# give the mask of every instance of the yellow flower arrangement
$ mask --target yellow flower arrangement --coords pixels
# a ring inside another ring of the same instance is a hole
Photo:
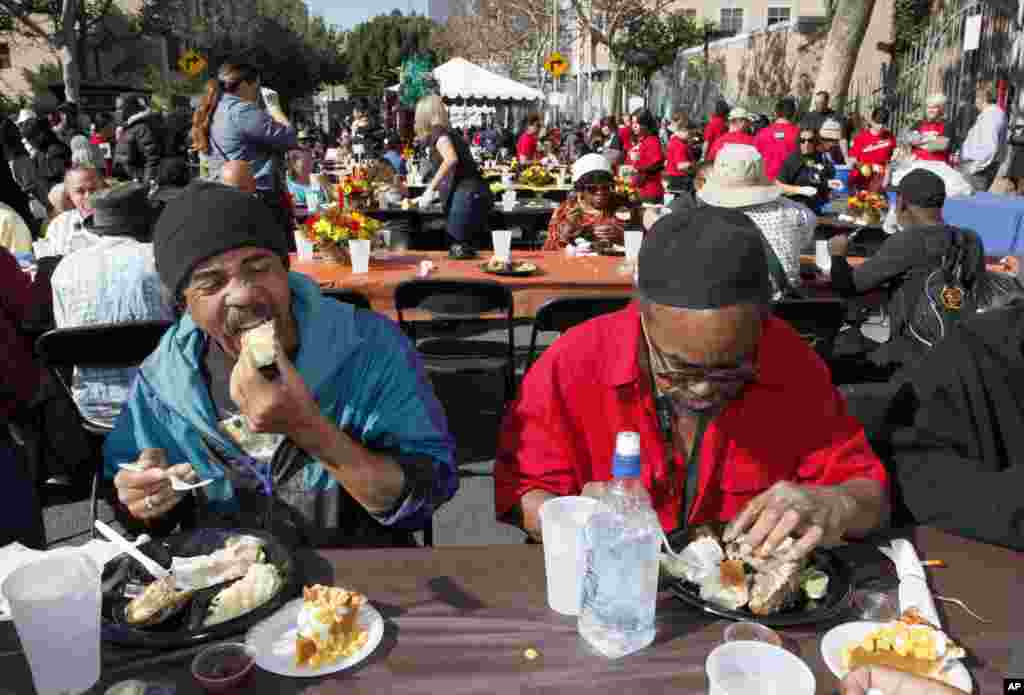
[[[856,210],[861,210],[866,211],[870,210],[881,211],[886,209],[888,202],[886,198],[880,194],[866,191],[861,191],[853,196],[849,196],[847,200],[848,208]]]
[[[359,239],[372,240],[381,227],[381,222],[358,211],[350,210],[344,210],[336,205],[332,205],[323,212],[313,216],[305,223],[305,234],[310,240],[322,244],[344,245],[347,241]]]

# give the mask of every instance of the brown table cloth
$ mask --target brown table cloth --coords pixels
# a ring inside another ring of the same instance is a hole
[[[512,255],[514,261],[528,261],[538,266],[539,272],[530,276],[520,277],[500,276],[484,272],[481,267],[491,255],[484,252],[475,260],[457,261],[448,259],[447,252],[431,251],[393,253],[385,257],[371,259],[369,274],[353,275],[350,267],[324,261],[298,262],[293,255],[291,268],[318,281],[322,287],[355,290],[366,295],[375,311],[395,317],[394,288],[404,280],[414,279],[421,261],[428,260],[433,262],[436,270],[429,275],[430,279],[481,280],[497,281],[511,288],[514,300],[515,317],[530,319],[544,302],[554,297],[590,295],[630,295],[633,291],[631,274],[621,274],[618,269],[623,263],[623,257],[592,256],[568,258],[561,251],[514,251]]]
[[[657,636],[653,646],[614,662],[592,652],[577,633],[576,620],[547,609],[543,549],[536,545],[419,549],[339,550],[307,555],[302,565],[307,582],[332,582],[364,592],[387,620],[383,642],[364,662],[344,672],[317,679],[288,679],[258,670],[247,693],[355,694],[414,693],[455,695],[463,693],[626,694],[701,694],[706,693],[705,658],[720,641],[728,622],[698,611],[663,593],[657,609]],[[927,570],[933,593],[962,599],[992,624],[982,624],[954,605],[937,602],[946,631],[967,649],[976,694],[1000,693],[1013,648],[1024,649],[1024,614],[1019,600],[1024,554],[922,528],[898,533],[913,540],[922,559],[945,559],[947,568]],[[113,657],[105,646],[103,677],[93,692],[102,694],[110,684],[132,678],[175,684],[177,695],[201,693],[189,671],[195,649],[148,658],[140,655]],[[801,657],[816,675],[818,695],[831,695],[839,685],[820,657],[820,637],[843,619],[828,623],[780,630],[786,647]],[[7,688],[20,695],[33,692],[27,663],[22,655],[2,655],[15,644],[10,623],[0,623],[0,694]],[[838,550],[854,566],[856,582],[894,578],[893,565],[870,544],[855,544]],[[523,650],[532,647],[541,654],[536,660],[525,659]]]

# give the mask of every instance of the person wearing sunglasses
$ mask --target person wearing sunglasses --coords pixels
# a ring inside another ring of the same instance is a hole
[[[812,129],[803,129],[799,135],[799,149],[787,158],[778,172],[776,182],[788,198],[806,205],[817,214],[821,213],[823,207],[830,199],[832,187],[836,185],[836,176],[835,169],[827,155],[821,152],[819,146],[820,142],[818,137]]]
[[[622,200],[614,191],[614,181],[611,164],[603,155],[594,153],[580,158],[573,166],[574,193],[563,202],[552,216],[544,249],[549,250],[562,249],[580,237],[603,244],[623,244],[624,229],[621,221],[614,216]]]
[[[755,223],[741,211],[709,206],[659,220],[644,238],[637,269],[638,299],[621,311],[600,316],[563,335],[527,372],[516,401],[508,410],[500,433],[495,470],[495,502],[497,519],[521,526],[531,537],[540,540],[538,509],[554,496],[588,494],[610,478],[617,431],[638,431],[641,445],[642,479],[665,531],[716,521],[730,522],[724,537],[768,553],[792,535],[796,556],[848,537],[864,537],[888,520],[888,476],[868,444],[861,424],[850,416],[825,364],[790,325],[771,315],[772,289],[764,242]]]

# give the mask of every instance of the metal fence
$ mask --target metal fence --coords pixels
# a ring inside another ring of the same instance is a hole
[[[879,76],[877,83],[851,85],[850,96],[862,102],[860,113],[864,113],[874,106],[885,105],[891,112],[890,126],[897,132],[913,126],[924,114],[925,101],[931,93],[943,93],[947,98],[946,117],[958,123],[973,120],[976,89],[980,82],[1004,79],[1010,76],[1013,67],[1015,42],[1019,32],[1016,2],[997,0],[947,0],[943,7],[905,53],[896,69]]]

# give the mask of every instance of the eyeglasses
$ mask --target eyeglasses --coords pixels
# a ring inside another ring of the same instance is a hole
[[[612,187],[611,184],[590,184],[582,186],[582,191],[589,194],[605,193],[610,192]]]
[[[652,371],[659,388],[669,394],[681,390],[690,391],[695,385],[706,382],[725,384],[745,384],[755,381],[759,373],[752,358],[744,357],[733,365],[721,367],[712,367],[684,362],[677,358],[673,358],[682,364],[682,368],[669,365],[667,357],[651,341],[643,318],[641,318],[642,326],[650,358]]]

